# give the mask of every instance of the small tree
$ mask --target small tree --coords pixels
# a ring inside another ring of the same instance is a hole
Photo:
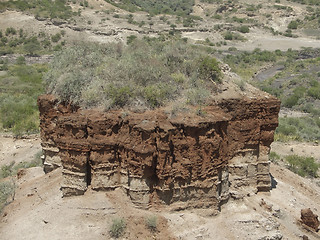
[[[36,55],[36,52],[39,51],[41,47],[40,42],[36,39],[32,39],[32,40],[27,42],[26,44],[25,42],[24,49],[28,54],[32,56]]]

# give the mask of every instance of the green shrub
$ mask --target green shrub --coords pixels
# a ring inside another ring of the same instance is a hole
[[[0,179],[5,178],[9,176],[12,176],[13,174],[13,167],[15,163],[16,162],[11,162],[11,163],[7,165],[3,165],[1,166]]]
[[[155,232],[157,229],[157,217],[153,215],[154,216],[150,216],[146,218],[145,222],[147,227],[150,231]]]
[[[249,33],[250,30],[248,26],[243,25],[243,27],[242,25],[239,29],[239,32],[244,33]]]
[[[238,33],[236,33],[228,31],[223,34],[225,40],[238,40],[242,41],[247,40]]]
[[[126,226],[125,220],[122,218],[117,218],[112,220],[112,224],[110,228],[110,236],[116,238],[117,238],[121,237],[124,233]]]
[[[218,14],[213,15],[213,18],[216,19],[221,20],[222,18],[222,16]]]
[[[21,65],[25,65],[26,63],[26,61],[24,57],[23,56],[19,56],[16,61],[16,64]]]
[[[317,86],[309,88],[307,92],[309,96],[313,97],[315,99],[320,99],[320,86]]]
[[[128,101],[130,98],[132,91],[132,90],[129,86],[117,87],[113,85],[110,85],[106,91],[107,95],[112,99],[113,105],[120,106],[118,107],[123,107]]]
[[[294,172],[303,177],[307,176],[310,177],[317,177],[317,172],[320,166],[320,164],[316,163],[314,158],[312,157],[303,157],[295,155],[289,155],[291,156],[287,156],[286,159],[289,165],[289,169]]]
[[[221,83],[222,79],[222,74],[218,63],[216,59],[215,58],[205,57],[201,59],[199,65],[199,75],[201,79],[215,81],[213,82]]]
[[[41,48],[40,42],[35,38],[33,38],[24,43],[24,49],[28,54],[32,56],[36,55],[36,54]]]
[[[299,99],[303,97],[306,91],[306,88],[301,86],[299,86],[294,89],[293,94],[286,99],[285,100],[283,104],[286,107],[291,108],[297,104],[299,100]]]
[[[5,34],[7,35],[5,36],[14,35],[16,34],[16,30],[12,27],[8,27],[10,28],[7,28]]]
[[[51,37],[52,42],[56,42],[55,43],[60,41],[61,39],[61,34],[59,33],[56,34]]]
[[[270,161],[275,163],[279,161],[281,158],[276,152],[270,152],[269,155],[269,159]]]
[[[127,38],[127,43],[128,45],[132,43],[136,38],[137,40],[137,36],[135,35],[129,35]]]
[[[299,24],[298,21],[292,20],[294,21],[291,21],[288,25],[288,29],[297,29]]]

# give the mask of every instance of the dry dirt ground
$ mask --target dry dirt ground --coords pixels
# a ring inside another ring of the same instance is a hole
[[[26,169],[17,181],[17,187],[14,199],[2,212],[0,216],[0,225],[1,239],[5,240],[36,239],[111,239],[109,231],[113,218],[124,218],[127,225],[125,235],[119,239],[184,239],[188,240],[199,239],[246,239],[250,240],[265,239],[286,239],[290,240],[301,239],[304,234],[311,239],[320,239],[320,233],[309,232],[299,222],[301,208],[310,208],[315,214],[320,215],[320,186],[314,181],[300,177],[282,167],[272,164],[271,171],[273,179],[273,188],[270,193],[261,193],[246,197],[242,200],[231,200],[221,208],[221,212],[217,215],[211,215],[210,209],[200,210],[189,210],[172,212],[168,207],[153,208],[147,211],[135,208],[122,190],[117,190],[113,192],[102,192],[88,191],[82,196],[63,198],[59,189],[61,181],[61,169],[56,170],[45,175],[40,167]],[[1,152],[2,156],[1,163],[9,162],[14,154],[22,161],[29,161],[28,153],[34,153],[40,148],[39,139],[16,140],[8,138],[1,138]],[[151,216],[157,216],[158,222],[158,231],[152,232],[146,227],[145,220]]]
[[[31,136],[27,138],[21,139],[16,139],[10,136],[8,136],[0,135],[0,166],[5,165],[7,165],[13,162],[17,164],[24,161],[29,161],[33,160],[35,155],[41,150],[40,142],[40,138],[36,135],[37,136]]]
[[[315,160],[320,163],[320,146],[318,143],[306,142],[292,142],[288,143],[274,142],[271,146],[271,151],[275,152],[281,156],[296,155],[303,156],[314,157]]]

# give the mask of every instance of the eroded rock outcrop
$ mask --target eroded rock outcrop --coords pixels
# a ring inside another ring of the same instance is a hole
[[[257,98],[248,98],[223,100],[202,109],[206,113],[201,116],[191,113],[169,118],[161,109],[142,113],[115,111],[104,112],[96,110],[82,110],[73,106],[59,103],[53,95],[44,95],[39,97],[38,103],[40,111],[42,144],[46,156],[45,164],[47,171],[59,166],[63,166],[63,177],[64,181],[61,188],[64,196],[83,194],[90,185],[93,190],[110,190],[120,187],[126,190],[133,202],[139,206],[144,207],[159,203],[170,204],[174,207],[181,208],[195,207],[193,208],[212,207],[217,208],[230,197],[239,198],[258,191],[268,191],[270,187],[269,165],[268,154],[278,122],[278,114],[280,106],[279,100],[269,96]]]
[[[302,209],[301,212],[301,219],[302,223],[313,229],[314,231],[318,231],[320,223],[316,214],[314,214],[310,208],[306,208],[308,209]]]

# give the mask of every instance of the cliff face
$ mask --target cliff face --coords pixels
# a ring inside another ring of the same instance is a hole
[[[163,111],[159,110],[142,113],[138,113],[115,111],[103,112],[95,110],[84,110],[68,105],[59,103],[53,95],[44,95],[39,97],[38,103],[40,111],[42,145],[45,155],[45,170],[49,171],[59,166],[63,167],[63,182],[61,188],[64,196],[83,194],[90,185],[93,190],[110,190],[120,187],[124,189],[136,205],[146,208],[154,204],[169,204],[177,208],[193,208],[212,207],[218,209],[223,202],[227,201],[229,197],[240,198],[245,195],[259,191],[269,191],[270,183],[268,153],[273,139],[274,131],[277,126],[280,103],[277,99],[271,97],[235,99],[223,100],[216,104],[203,109],[204,115],[187,114],[169,118]]]

